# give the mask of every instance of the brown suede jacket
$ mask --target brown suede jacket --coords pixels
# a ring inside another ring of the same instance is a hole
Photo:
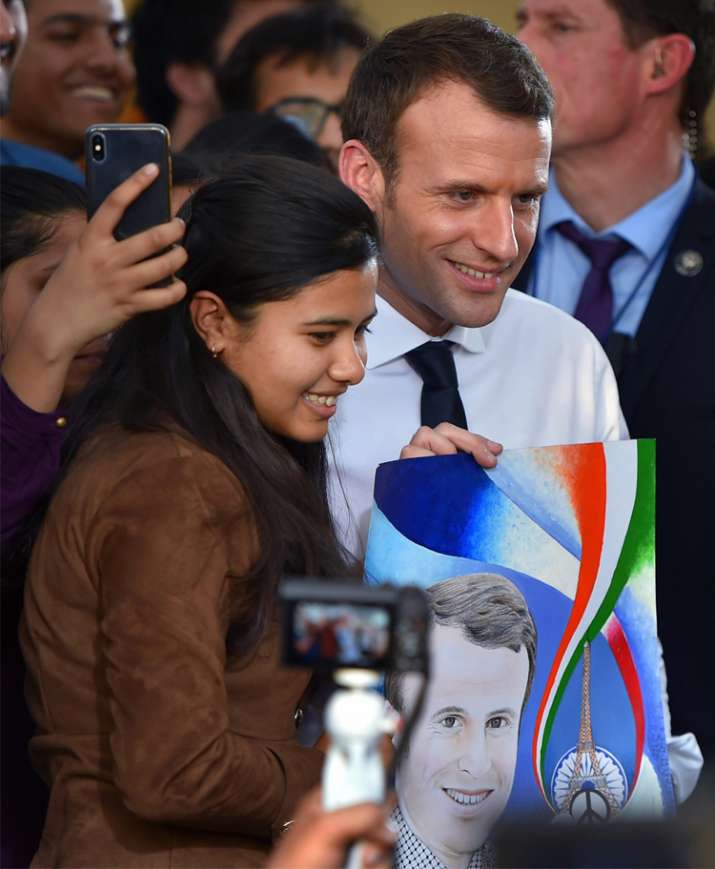
[[[292,816],[297,800],[319,780],[322,752],[298,745],[293,715],[310,677],[306,671],[282,669],[279,659],[279,633],[276,621],[251,659],[228,662],[225,651],[228,587],[239,583],[257,554],[255,526],[239,483],[220,461],[177,433],[105,433],[77,460],[54,499],[33,552],[27,583],[21,640],[28,667],[28,701],[39,730],[30,745],[34,763],[51,788],[49,811],[35,866],[98,867],[244,867],[262,865],[276,831]]]

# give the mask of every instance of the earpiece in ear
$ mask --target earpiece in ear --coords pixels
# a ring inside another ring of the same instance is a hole
[[[666,73],[665,65],[664,60],[662,54],[655,59],[655,61],[652,76],[653,79],[657,79],[663,77]]]

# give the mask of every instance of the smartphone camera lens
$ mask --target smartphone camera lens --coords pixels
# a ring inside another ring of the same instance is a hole
[[[95,133],[91,139],[91,153],[92,157],[95,162],[100,162],[104,161],[106,154],[105,140],[103,135],[99,133]]]

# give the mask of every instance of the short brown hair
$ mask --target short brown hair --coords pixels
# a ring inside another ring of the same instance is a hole
[[[534,676],[537,638],[536,625],[523,594],[512,581],[500,575],[491,573],[475,573],[450,578],[437,583],[427,590],[435,624],[459,628],[465,639],[474,644],[489,649],[506,648],[518,653],[524,646],[528,657],[528,676],[522,709],[528,700]],[[385,682],[385,696],[396,711],[404,712],[404,699],[402,693],[402,674],[392,672],[387,675]]]
[[[702,117],[715,89],[715,2],[711,0],[606,0],[606,2],[619,16],[626,43],[630,48],[636,48],[649,39],[673,33],[681,33],[689,37],[695,46],[695,58],[686,78],[684,92],[679,111],[680,124],[687,130],[690,110],[695,111],[701,137],[703,132]]]
[[[553,107],[553,95],[545,75],[529,51],[514,37],[480,17],[450,13],[421,19],[392,30],[367,50],[356,67],[343,105],[342,128],[344,140],[356,139],[362,142],[381,166],[388,181],[394,177],[398,167],[396,128],[402,113],[429,88],[447,81],[466,83],[487,107],[498,113],[537,120],[550,118]]]

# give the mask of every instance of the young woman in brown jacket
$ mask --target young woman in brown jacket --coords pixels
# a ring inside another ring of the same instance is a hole
[[[336,576],[347,569],[326,508],[324,436],[344,390],[362,380],[365,352],[363,335],[374,312],[376,229],[371,211],[358,197],[322,170],[278,158],[247,158],[235,176],[204,185],[185,206],[186,297],[168,310],[139,315],[114,335],[106,360],[74,413],[78,423],[68,437],[67,464],[34,547],[28,578],[21,638],[29,672],[28,697],[38,730],[30,745],[34,763],[51,787],[49,810],[35,866],[100,867],[258,867],[300,796],[318,781],[323,754],[298,744],[293,717],[311,674],[280,668],[275,603],[275,586],[284,573]]]

